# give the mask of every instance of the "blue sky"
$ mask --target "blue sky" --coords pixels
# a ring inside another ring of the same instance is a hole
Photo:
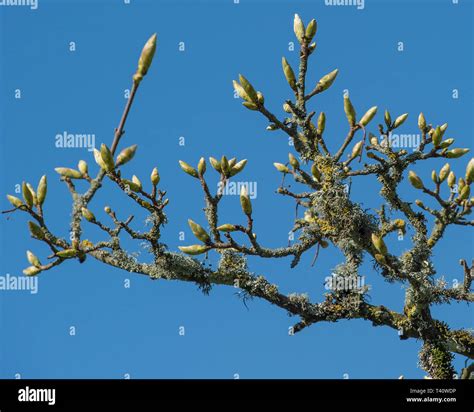
[[[281,116],[281,105],[291,94],[280,69],[283,55],[295,66],[298,52],[289,50],[289,42],[295,42],[292,27],[293,14],[298,12],[306,22],[315,17],[319,24],[316,40],[319,46],[311,61],[308,74],[308,86],[336,67],[341,71],[332,88],[314,99],[312,107],[327,114],[326,136],[330,149],[337,149],[347,131],[342,95],[346,88],[359,115],[375,104],[380,110],[372,126],[381,121],[384,108],[395,116],[408,111],[410,116],[399,132],[417,134],[416,118],[421,110],[432,124],[450,123],[446,136],[456,138],[456,147],[472,147],[473,79],[473,5],[467,1],[365,1],[364,8],[325,5],[325,1],[180,1],[63,1],[39,0],[39,8],[0,6],[0,122],[0,193],[12,193],[24,179],[35,184],[43,173],[50,181],[45,210],[49,224],[60,236],[67,236],[70,196],[53,171],[56,166],[74,166],[83,158],[93,167],[92,154],[83,148],[63,149],[54,147],[57,133],[95,134],[97,144],[110,142],[121,113],[140,50],[151,33],[158,32],[158,49],[151,70],[142,84],[128,122],[122,145],[139,144],[135,161],[124,170],[147,181],[152,167],[159,166],[162,188],[168,191],[170,202],[164,240],[172,250],[194,241],[186,222],[189,217],[204,225],[203,200],[197,182],[179,170],[179,158],[195,165],[201,156],[246,158],[250,161],[238,180],[256,182],[259,194],[254,201],[255,229],[263,245],[285,246],[294,215],[294,203],[273,193],[281,180],[271,163],[285,162],[290,149],[285,135],[265,132],[266,121],[234,99],[231,81],[241,72],[264,94],[269,107]],[[231,287],[216,287],[205,297],[195,285],[161,281],[153,282],[145,277],[122,272],[89,259],[82,265],[72,261],[40,275],[37,295],[24,291],[0,291],[0,377],[49,378],[218,378],[370,378],[422,377],[425,373],[416,367],[420,342],[399,340],[396,331],[360,321],[317,324],[292,337],[287,329],[299,320],[261,300],[251,300],[247,309]],[[252,271],[264,274],[285,292],[307,292],[313,301],[321,300],[324,279],[341,260],[341,253],[332,248],[322,251],[313,268],[311,252],[291,271],[288,260],[249,260]],[[0,275],[20,276],[27,263],[24,252],[29,248],[45,260],[48,249],[29,238],[24,214],[0,218]],[[450,281],[463,278],[459,258],[472,258],[473,240],[471,229],[450,228],[433,253],[438,272]],[[401,312],[403,306],[403,288],[384,282],[367,260],[361,271],[371,286],[371,303],[383,304]],[[107,203],[124,216],[133,213],[139,229],[145,216],[108,184],[90,207],[100,218]],[[461,304],[433,308],[434,315],[456,327],[473,327],[472,309]],[[368,178],[353,181],[352,194],[366,208],[379,208],[378,184]],[[225,197],[221,212],[222,221],[243,222],[238,196]],[[417,166],[416,172],[427,181],[432,169],[444,165],[443,159]],[[409,235],[402,242],[393,237],[392,250],[401,252],[410,246]],[[463,175],[468,156],[452,164],[457,175]],[[413,202],[420,194],[407,185],[401,194]],[[139,245],[125,241],[126,247],[147,259]],[[92,230],[86,236],[96,241],[102,234]],[[456,356],[457,371],[465,360]],[[186,241],[179,241],[179,231],[185,231]],[[185,137],[185,146],[179,146],[179,137]],[[9,207],[3,197],[1,209]]]

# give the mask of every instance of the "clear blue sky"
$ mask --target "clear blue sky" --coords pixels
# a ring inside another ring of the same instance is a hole
[[[421,110],[434,125],[449,122],[447,137],[455,137],[459,147],[472,147],[473,79],[473,5],[468,0],[454,6],[451,0],[385,1],[366,0],[362,11],[353,6],[326,6],[324,1],[194,1],[146,1],[138,0],[62,1],[40,0],[38,8],[0,6],[0,171],[0,193],[11,193],[23,179],[35,183],[46,172],[50,183],[45,212],[50,225],[60,236],[67,236],[70,196],[53,171],[56,166],[75,166],[80,158],[94,166],[91,154],[84,149],[56,149],[55,137],[59,132],[96,134],[96,144],[110,143],[124,104],[124,90],[128,88],[142,46],[151,33],[158,32],[158,50],[150,72],[141,87],[126,128],[123,144],[139,143],[135,162],[125,169],[147,181],[152,167],[159,166],[162,188],[168,190],[170,201],[164,239],[171,250],[194,241],[185,221],[190,217],[203,224],[202,197],[196,181],[179,170],[179,158],[195,164],[202,155],[247,158],[250,162],[238,180],[257,182],[258,195],[254,202],[256,230],[262,243],[271,246],[285,245],[294,214],[293,202],[273,194],[281,179],[271,163],[286,161],[289,149],[285,135],[264,131],[267,124],[258,114],[246,110],[233,96],[231,81],[243,72],[265,96],[269,107],[281,115],[281,103],[291,95],[280,68],[283,54],[295,66],[298,53],[287,50],[293,41],[292,17],[297,11],[306,22],[313,17],[320,23],[317,35],[318,50],[311,60],[308,76],[309,86],[335,67],[341,71],[331,90],[314,99],[313,108],[327,112],[327,133],[329,148],[336,149],[347,132],[341,95],[346,88],[359,114],[372,105],[379,105],[378,123],[385,107],[395,116],[408,111],[410,116],[400,132],[417,134],[416,118]],[[299,320],[261,300],[249,301],[247,309],[231,287],[216,287],[206,297],[192,284],[156,281],[110,268],[89,259],[83,265],[73,261],[40,275],[38,294],[21,291],[0,291],[0,378],[13,378],[17,373],[26,378],[123,378],[127,373],[133,378],[234,378],[316,378],[370,378],[423,377],[416,363],[420,342],[399,340],[396,331],[360,321],[317,324],[292,337],[287,329]],[[311,253],[292,271],[287,260],[250,260],[251,269],[265,275],[285,292],[308,292],[313,302],[322,299],[324,279],[341,260],[341,253],[332,248],[322,251],[315,266],[310,268]],[[18,276],[26,265],[25,251],[30,248],[45,261],[49,250],[29,237],[24,214],[0,218],[0,274]],[[440,276],[462,280],[459,258],[471,259],[473,248],[472,229],[450,229],[436,248],[434,258]],[[368,260],[361,270],[371,287],[371,302],[403,310],[403,288],[383,282]],[[109,204],[123,216],[133,212],[139,229],[144,215],[108,185],[90,206],[101,219],[103,206]],[[472,307],[455,304],[432,309],[435,316],[457,327],[473,327]],[[367,208],[379,208],[378,184],[368,179],[353,182],[353,196]],[[238,198],[230,195],[223,203],[222,220],[242,222]],[[432,168],[444,165],[442,160],[415,169],[427,181]],[[409,236],[403,242],[393,238],[393,251],[401,252],[410,246]],[[403,189],[404,198],[414,201],[419,195],[411,186]],[[458,175],[463,174],[468,155],[453,166]],[[125,242],[129,251],[140,251],[140,245]],[[87,236],[96,241],[101,235],[92,229]],[[185,136],[186,146],[178,146],[179,136]],[[186,232],[186,241],[179,241],[179,231]],[[459,99],[452,99],[453,89],[459,89]],[[185,42],[185,52],[178,51],[179,42]],[[404,42],[404,52],[397,51],[398,42]],[[456,357],[457,371],[465,359]],[[21,89],[21,99],[15,99],[15,89]],[[1,209],[9,207],[2,194]],[[68,334],[71,326],[76,327],[76,336]],[[124,288],[124,280],[130,279],[131,288]],[[70,42],[75,42],[75,51],[70,51]],[[184,325],[185,337],[178,333]]]

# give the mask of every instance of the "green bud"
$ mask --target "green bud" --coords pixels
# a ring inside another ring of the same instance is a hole
[[[472,159],[468,162],[466,169],[466,172],[465,177],[467,184],[471,184],[474,180],[474,158],[470,158]]]
[[[326,121],[326,117],[324,112],[321,112],[318,118],[317,128],[317,132],[320,136],[321,135],[324,133]]]
[[[287,61],[285,57],[283,57],[282,60],[282,66],[285,77],[288,83],[292,89],[296,91],[297,90],[296,85],[296,80],[295,75],[293,70]]]
[[[230,176],[233,176],[239,173],[243,170],[247,163],[247,159],[243,159],[235,164],[231,169],[230,172]]]
[[[355,144],[352,150],[351,154],[350,159],[353,159],[360,155],[362,153],[363,145],[363,141],[359,141],[359,142]]]
[[[366,112],[359,122],[359,124],[365,127],[371,121],[375,115],[377,111],[377,107],[375,106],[373,106]]]
[[[32,208],[34,202],[33,199],[33,195],[25,182],[23,182],[22,185],[22,192],[25,203],[29,208]]]
[[[317,23],[314,18],[308,24],[305,31],[305,35],[307,42],[311,42],[315,35],[317,30]]]
[[[35,223],[31,221],[29,221],[28,224],[31,236],[40,240],[43,240],[45,237],[43,230]]]
[[[183,171],[193,177],[198,178],[198,173],[195,169],[185,162],[181,160],[179,160],[180,167],[181,167]]]
[[[338,69],[336,69],[322,77],[318,82],[315,90],[315,94],[318,94],[326,90],[332,85],[338,74]]]
[[[240,83],[251,102],[256,103],[258,102],[258,98],[257,93],[254,88],[251,84],[243,75],[239,74],[239,79]]]
[[[413,187],[414,187],[417,189],[423,189],[423,183],[421,179],[417,176],[415,172],[411,171],[409,171],[409,175],[408,176],[409,180]]]
[[[234,89],[239,97],[249,102],[251,101],[249,96],[247,94],[243,88],[237,81],[233,80],[233,85]]]
[[[344,110],[346,114],[346,116],[351,127],[355,126],[356,119],[356,113],[348,95],[344,95]]]
[[[456,148],[446,152],[445,157],[448,158],[458,158],[469,152],[470,149],[466,148]]]
[[[470,186],[466,185],[465,185],[459,193],[459,199],[462,200],[467,199],[470,195]]]
[[[190,246],[179,246],[178,248],[184,253],[190,255],[199,255],[204,253],[210,250],[212,248],[211,247],[204,245],[192,245]]]
[[[313,163],[312,167],[311,168],[311,172],[313,177],[316,181],[320,181],[321,177],[321,174],[318,168],[317,167],[316,163]]]
[[[303,43],[305,35],[305,28],[303,23],[301,19],[298,14],[295,14],[294,19],[294,32],[299,42],[299,43]]]
[[[134,76],[134,81],[138,83],[142,80],[143,77],[147,74],[148,70],[151,65],[156,49],[157,39],[157,35],[155,32],[148,40],[145,44],[142,51],[138,62],[138,66],[136,74]]]
[[[152,171],[151,176],[150,174],[150,179],[153,186],[157,186],[160,180],[160,176],[157,168],[155,167]]]
[[[285,173],[289,173],[289,171],[288,167],[283,164],[279,163],[273,163],[274,167],[280,172]]]
[[[258,110],[258,106],[254,103],[250,102],[242,102],[242,105],[248,109],[251,110],[255,111]]]
[[[439,126],[437,126],[432,135],[432,139],[433,145],[437,148],[438,148],[441,142],[442,137],[442,133]]]
[[[41,269],[35,266],[31,266],[23,270],[23,273],[27,276],[34,276],[41,272]]]
[[[270,124],[270,125],[266,127],[266,130],[270,131],[274,131],[279,129],[279,127],[275,124],[271,123],[273,124]]]
[[[27,250],[26,254],[27,256],[28,261],[35,267],[41,267],[41,264],[37,256],[32,253],[31,251]]]
[[[102,144],[100,150],[101,155],[103,162],[105,166],[105,170],[109,172],[113,171],[115,167],[114,162],[113,156],[109,148],[104,144]]]
[[[82,216],[87,220],[90,222],[95,222],[96,220],[96,219],[93,213],[88,209],[84,207],[82,207],[81,210]]]
[[[401,115],[396,118],[394,123],[393,125],[393,129],[395,129],[402,125],[406,120],[408,116],[408,113],[406,113]]]
[[[135,175],[132,176],[132,181],[139,189],[140,191],[142,188],[142,184],[138,177]]]
[[[390,128],[392,124],[392,122],[390,114],[388,110],[385,110],[384,116],[384,120],[387,127]]]
[[[55,171],[63,177],[66,178],[74,179],[78,179],[82,178],[82,174],[78,171],[74,169],[61,167],[57,167],[59,168],[55,168]]]
[[[464,179],[463,178],[459,178],[458,181],[458,192],[461,192],[462,190],[466,185],[466,183]]]
[[[297,159],[293,154],[289,153],[289,162],[294,169],[298,169],[300,165],[298,160]]]
[[[78,250],[76,249],[66,249],[59,251],[54,254],[58,257],[63,258],[69,258],[76,257],[78,254]]]
[[[105,170],[106,168],[106,166],[102,158],[101,153],[100,151],[95,148],[94,147],[93,152],[94,158],[96,162],[100,168]]]
[[[19,207],[23,206],[23,202],[18,198],[14,196],[10,195],[8,195],[6,196],[8,200],[15,208],[19,208]]]
[[[81,173],[83,175],[87,175],[88,173],[88,167],[87,163],[83,160],[80,160],[78,163],[78,169]]]
[[[112,211],[110,207],[109,206],[105,206],[104,209],[105,213],[110,214]]]
[[[445,140],[440,143],[440,148],[443,149],[447,148],[448,147],[453,143],[454,143],[454,139],[452,138],[450,138]]]
[[[444,182],[444,181],[448,176],[450,171],[450,167],[449,163],[446,163],[441,169],[439,173],[439,178],[440,182]]]
[[[221,168],[222,173],[226,176],[228,176],[230,172],[230,169],[228,160],[224,154],[221,158],[220,162]]]
[[[234,157],[228,160],[229,167],[230,169],[233,168],[233,167],[236,163],[237,160],[236,157]]]
[[[248,194],[246,186],[242,186],[240,197],[241,206],[244,213],[249,216],[252,212],[252,207],[250,199],[248,195]]]
[[[316,43],[314,42],[312,43],[308,46],[309,52],[309,54],[313,53],[316,48]]]
[[[209,157],[209,161],[211,165],[217,172],[221,173],[221,167],[220,162],[216,159],[212,157]]]
[[[433,170],[431,176],[432,181],[436,184],[440,182],[440,181],[437,175],[435,170]]]
[[[453,171],[451,171],[448,176],[447,181],[448,187],[453,188],[456,182],[456,177]]]
[[[232,232],[237,230],[237,229],[234,225],[230,224],[225,224],[218,227],[217,228],[218,231],[227,232]]]
[[[133,158],[135,154],[137,149],[137,145],[136,144],[122,150],[119,154],[116,159],[116,165],[117,167],[123,165],[128,162]]]
[[[442,134],[443,136],[448,127],[448,123],[444,123],[444,124],[440,126],[440,130]]]
[[[125,188],[134,192],[139,192],[141,189],[141,187],[134,182],[127,179],[121,179],[121,181]]]
[[[423,132],[426,128],[426,120],[423,113],[420,113],[419,117],[418,118],[418,126],[420,130],[421,131]]]
[[[424,208],[424,203],[420,200],[417,199],[415,202],[416,205],[422,208]]]
[[[188,223],[195,237],[199,240],[205,243],[209,242],[210,241],[210,237],[203,227],[196,223],[190,219],[188,219]]]
[[[372,243],[375,248],[381,255],[385,256],[387,253],[387,248],[382,238],[374,233],[372,233],[371,237]]]
[[[283,106],[283,110],[287,113],[292,113],[292,111],[291,107],[288,103],[284,103]]]
[[[377,146],[378,144],[378,139],[375,135],[371,134],[369,134],[370,140],[370,144],[373,146]]]
[[[31,193],[33,201],[33,204],[36,205],[38,204],[37,193],[36,193],[34,188],[33,187],[30,183],[26,183],[27,188],[28,188]]]

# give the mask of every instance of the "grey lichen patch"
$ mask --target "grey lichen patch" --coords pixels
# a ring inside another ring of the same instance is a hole
[[[419,354],[419,364],[429,375],[431,377],[435,379],[452,379],[455,373],[452,363],[454,357],[443,345],[426,342],[425,341]]]

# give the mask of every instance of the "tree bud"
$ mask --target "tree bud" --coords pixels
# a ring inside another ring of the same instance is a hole
[[[249,216],[252,212],[252,207],[250,199],[247,190],[246,186],[242,186],[240,197],[241,206],[244,213]]]
[[[441,183],[445,181],[448,176],[450,171],[450,167],[449,163],[446,163],[441,169],[439,173],[439,179]]]
[[[195,169],[185,162],[181,160],[179,160],[180,167],[181,167],[183,171],[193,177],[198,178],[198,173]]]
[[[312,19],[308,24],[305,31],[305,36],[308,43],[313,39],[316,33],[317,29],[317,23],[315,19]]]
[[[373,106],[366,112],[359,122],[359,124],[365,127],[371,121],[375,115],[377,111],[377,106]]]
[[[294,32],[299,42],[299,43],[303,43],[305,35],[305,28],[303,23],[301,19],[298,14],[295,14],[294,19]]]
[[[237,230],[238,229],[234,226],[236,225],[228,224],[224,224],[218,227],[217,228],[218,231],[227,232],[232,232]]]
[[[43,230],[35,223],[31,221],[29,221],[28,224],[31,236],[40,240],[43,240],[45,237]]]
[[[143,48],[138,62],[138,66],[136,74],[134,76],[134,81],[139,83],[146,74],[147,74],[148,70],[151,65],[156,49],[157,39],[157,35],[155,32],[148,40],[145,44]]]
[[[66,249],[59,251],[54,254],[58,257],[63,258],[69,258],[76,257],[78,254],[78,250],[76,249]]]
[[[63,177],[66,178],[74,179],[78,179],[82,178],[82,174],[78,171],[74,169],[61,167],[57,167],[59,168],[55,168],[55,171]]]
[[[33,195],[25,182],[23,182],[22,185],[22,192],[25,203],[29,208],[32,208],[34,202],[33,199]]]
[[[136,144],[122,150],[119,154],[116,159],[116,165],[117,167],[123,165],[128,162],[133,158],[135,154],[137,149],[137,145]]]
[[[221,167],[220,162],[216,159],[212,157],[209,157],[209,161],[211,165],[217,172],[221,173]]]
[[[41,264],[37,256],[32,253],[31,251],[27,250],[26,254],[27,256],[28,261],[34,266],[37,267],[41,267]]]
[[[132,176],[132,182],[139,188],[139,192],[142,188],[142,184],[139,178],[135,175]]]
[[[285,173],[289,173],[289,171],[288,167],[281,163],[275,163],[277,162],[273,163],[274,167],[280,172]]]
[[[300,165],[298,160],[297,159],[293,154],[289,153],[289,162],[294,169],[298,169]]]
[[[415,172],[411,171],[409,171],[409,175],[408,176],[409,180],[413,187],[414,187],[417,189],[423,189],[423,183],[421,179],[417,176]]]
[[[451,171],[448,176],[447,181],[448,187],[453,188],[456,182],[456,177],[453,171]]]
[[[471,184],[474,180],[474,158],[470,158],[472,159],[468,162],[466,169],[465,179],[467,184]]]
[[[209,242],[210,241],[210,237],[203,227],[196,223],[190,219],[188,219],[188,223],[195,237],[205,243]]]
[[[296,91],[297,90],[296,85],[296,80],[295,75],[293,70],[287,61],[285,57],[283,57],[282,60],[282,66],[285,77],[288,83],[292,89]]]
[[[439,126],[436,128],[432,134],[432,141],[435,148],[438,148],[441,142],[442,137],[442,133]]]
[[[101,157],[105,166],[105,170],[109,172],[113,171],[115,167],[114,162],[113,156],[109,148],[104,144],[102,144],[100,150]]]
[[[31,266],[23,270],[23,273],[27,276],[34,276],[41,272],[41,269],[35,266]]]
[[[348,95],[344,95],[344,110],[349,123],[351,127],[355,126],[356,119],[356,113]]]
[[[211,247],[204,245],[192,245],[190,246],[179,246],[178,248],[184,253],[190,255],[199,255],[204,253],[210,250],[212,248]]]
[[[446,152],[445,157],[450,158],[458,158],[469,152],[470,149],[466,148],[456,148]]]
[[[395,129],[402,125],[406,120],[408,116],[408,113],[406,113],[401,115],[396,118],[393,125],[393,129]]]
[[[247,159],[243,159],[235,164],[231,169],[230,172],[230,176],[233,176],[239,173],[243,170],[247,163]]]
[[[103,160],[102,159],[101,152],[95,148],[94,147],[93,152],[94,158],[96,162],[100,168],[105,170],[106,168],[106,166]]]
[[[385,256],[387,253],[387,248],[382,238],[374,233],[372,233],[371,237],[372,243],[376,250],[381,254]]]
[[[19,208],[19,207],[23,206],[23,202],[18,198],[14,196],[10,195],[8,195],[6,196],[8,200],[15,208]]]
[[[418,118],[418,126],[421,132],[425,131],[427,125],[426,124],[426,120],[423,113],[420,113],[420,114]]]
[[[243,75],[239,74],[239,79],[240,83],[248,97],[249,97],[250,101],[256,104],[258,101],[258,97],[257,93],[254,88],[251,84]]]
[[[388,110],[385,110],[384,117],[384,121],[388,129],[389,128],[390,128],[392,124],[391,116]]]
[[[150,177],[151,182],[153,186],[157,186],[160,180],[160,176],[157,168],[155,167],[152,171]]]
[[[326,122],[326,117],[324,112],[321,112],[318,118],[317,127],[317,132],[320,136],[321,135],[324,133]]]
[[[93,213],[88,209],[84,207],[82,207],[81,210],[82,216],[87,220],[90,222],[95,222],[96,220],[96,219]]]
[[[338,69],[336,69],[322,77],[318,82],[315,90],[315,94],[321,93],[322,92],[328,89],[332,84],[336,78],[338,74]]]

